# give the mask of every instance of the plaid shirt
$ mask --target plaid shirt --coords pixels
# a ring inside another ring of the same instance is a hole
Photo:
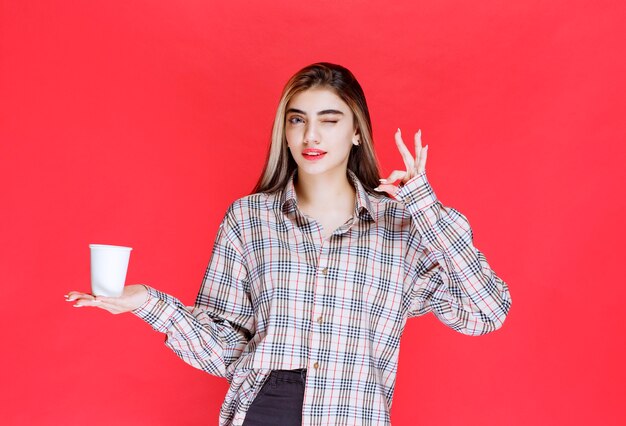
[[[319,225],[298,210],[292,177],[284,191],[273,194],[253,194],[235,201],[229,208],[219,228],[210,261],[194,307],[186,307],[173,297],[151,288],[146,302],[133,312],[160,332],[166,333],[166,345],[186,362],[211,374],[225,378],[231,383],[220,412],[220,425],[241,425],[250,405],[273,369],[307,369],[302,425],[389,425],[398,360],[400,340],[407,318],[433,312],[441,322],[463,334],[478,335],[493,331],[501,326],[512,303],[507,284],[493,272],[483,254],[472,245],[472,231],[466,218],[455,209],[443,206],[436,197],[423,171],[402,187],[394,200],[382,194],[368,194],[354,174],[347,172],[356,190],[354,215],[324,241]]]

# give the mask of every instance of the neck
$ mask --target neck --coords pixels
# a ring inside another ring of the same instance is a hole
[[[303,174],[298,170],[297,179],[294,185],[299,205],[302,207],[307,206],[315,209],[320,208],[327,210],[334,210],[335,207],[343,206],[345,204],[354,205],[355,190],[351,184],[345,170],[336,172],[332,174],[314,175]]]

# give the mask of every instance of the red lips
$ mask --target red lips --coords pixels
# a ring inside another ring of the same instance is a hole
[[[303,150],[302,154],[305,159],[311,161],[316,161],[320,160],[325,156],[326,152],[319,149],[310,148],[306,148],[308,149]]]

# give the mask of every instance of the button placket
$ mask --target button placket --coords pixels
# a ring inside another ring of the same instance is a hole
[[[313,316],[312,321],[313,326],[311,330],[311,343],[310,360],[313,361],[312,367],[313,371],[320,369],[320,361],[316,360],[320,347],[322,336],[318,327],[314,326],[323,324],[323,319],[322,312],[324,312],[324,306],[321,306],[318,301],[323,299],[326,289],[325,278],[328,274],[328,267],[326,265],[328,261],[326,258],[327,248],[326,246],[327,242],[322,242],[319,253],[317,265],[318,265],[317,272],[315,279],[315,301],[312,312],[311,312]]]

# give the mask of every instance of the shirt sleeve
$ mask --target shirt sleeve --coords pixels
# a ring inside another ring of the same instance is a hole
[[[469,335],[481,335],[495,330],[501,327],[510,308],[511,298],[507,284],[491,269],[483,253],[473,246],[473,234],[469,223],[465,216],[453,208],[444,206],[440,203],[428,181],[424,171],[408,181],[400,190],[396,196],[398,200],[404,203],[411,216],[411,230],[408,241],[405,268],[408,278],[407,295],[405,299],[408,317],[422,315],[432,311],[440,321],[458,332]]]
[[[187,308],[177,299],[155,289],[148,287],[148,297],[142,306],[132,312],[150,324],[153,329],[166,334],[165,344],[187,363],[214,375],[233,379],[228,367],[239,357],[254,333],[253,311],[250,303],[247,281],[248,273],[242,257],[242,244],[238,243],[237,232],[230,226],[233,222],[227,213],[218,230],[210,260],[195,305]]]

